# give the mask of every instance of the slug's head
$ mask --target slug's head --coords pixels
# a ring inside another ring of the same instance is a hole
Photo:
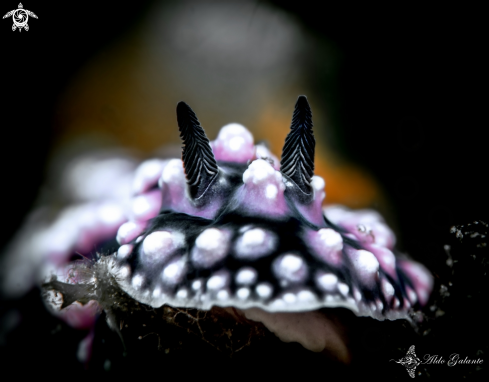
[[[432,284],[431,275],[419,264],[397,257],[393,252],[395,237],[379,215],[372,211],[353,212],[341,207],[321,207],[325,196],[323,179],[314,175],[314,140],[311,109],[305,96],[300,96],[296,103],[290,131],[285,142],[280,162],[263,146],[255,146],[251,134],[241,125],[233,124],[223,127],[215,142],[210,142],[192,109],[184,101],[177,105],[177,118],[183,145],[182,160],[171,160],[162,165],[159,181],[144,188],[148,190],[157,184],[154,213],[140,217],[136,216],[120,228],[118,238],[121,245],[114,259],[114,272],[119,277],[121,288],[138,301],[157,307],[166,304],[207,310],[214,306],[232,306],[240,309],[257,308],[270,312],[303,312],[325,307],[344,306],[359,315],[366,315],[381,319],[407,318],[410,307],[426,303]]]

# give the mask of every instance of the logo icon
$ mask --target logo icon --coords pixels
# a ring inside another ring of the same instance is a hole
[[[32,12],[28,10],[24,9],[22,3],[19,3],[18,8],[9,12],[3,16],[3,19],[8,18],[6,17],[12,16],[13,22],[12,30],[14,31],[18,28],[20,33],[23,28],[27,31],[30,29],[27,23],[29,16],[33,17],[37,19],[38,17]]]
[[[413,344],[409,349],[405,357],[402,358],[398,361],[394,361],[401,364],[406,367],[407,371],[409,374],[411,378],[415,378],[415,370],[418,365],[421,364],[421,360],[416,356],[415,351],[415,347]]]

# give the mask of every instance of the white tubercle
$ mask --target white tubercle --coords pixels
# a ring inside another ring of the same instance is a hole
[[[307,276],[308,272],[307,267],[304,261],[300,256],[293,254],[284,254],[276,259],[273,263],[272,267],[275,274],[278,278],[284,281],[289,282],[295,283],[299,282],[304,281]]]
[[[118,230],[116,238],[119,244],[126,244],[133,240],[140,235],[143,231],[145,227],[146,223],[132,221],[128,221],[120,226],[119,230]]]
[[[191,255],[191,259],[194,264],[200,267],[210,267],[225,257],[228,252],[230,232],[215,228],[208,228],[201,233],[196,239],[194,248],[192,250]]]
[[[378,275],[379,267],[379,263],[377,259],[371,252],[364,250],[357,250],[352,248],[348,248],[347,253],[355,269],[357,276],[364,285],[368,286],[372,286],[376,282]]]
[[[181,282],[185,275],[186,269],[186,263],[182,257],[177,258],[173,259],[168,263],[163,270],[162,275],[162,280],[165,284],[170,286],[174,286]]]
[[[310,240],[310,244],[313,248],[313,254],[318,258],[328,264],[338,266],[342,263],[342,258],[343,240],[340,234],[331,228],[323,228],[318,231],[313,231],[308,234]]]
[[[224,288],[228,285],[229,281],[229,274],[228,272],[223,270],[224,271],[219,271],[213,274],[208,280],[206,285],[208,290],[212,291],[216,291],[220,290]]]
[[[182,234],[177,232],[160,231],[153,232],[144,239],[142,246],[141,259],[145,264],[149,266],[163,262],[165,262],[174,252],[178,248],[184,244],[184,238]]]
[[[255,283],[257,279],[258,274],[257,272],[254,268],[248,267],[243,267],[238,271],[236,275],[235,280],[238,285],[251,285]]]
[[[318,287],[319,288],[324,291],[330,293],[332,293],[336,291],[338,280],[337,276],[331,273],[327,273],[320,271],[316,273],[316,283]]]
[[[270,254],[274,249],[278,240],[276,236],[273,232],[260,228],[253,228],[248,230],[247,230],[236,240],[235,247],[235,256],[239,258],[256,259]]]

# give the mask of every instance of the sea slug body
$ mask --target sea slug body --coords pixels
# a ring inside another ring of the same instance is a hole
[[[323,206],[325,181],[314,174],[315,141],[312,129],[312,114],[306,96],[300,96],[295,106],[290,132],[286,139],[280,163],[263,145],[254,145],[252,134],[238,123],[224,126],[214,142],[209,141],[194,112],[186,103],[180,102],[177,107],[177,119],[183,144],[182,159],[152,160],[143,163],[136,172],[133,188],[135,193],[129,218],[118,230],[117,237],[120,246],[117,252],[103,260],[108,264],[108,273],[116,279],[119,287],[136,301],[157,308],[165,304],[173,307],[209,310],[214,306],[233,307],[242,311],[248,318],[268,322],[275,320],[273,332],[287,341],[296,340],[312,350],[320,351],[322,346],[308,345],[292,336],[278,333],[280,325],[275,323],[280,314],[311,312],[321,308],[344,307],[361,316],[369,316],[379,320],[409,319],[409,309],[427,304],[433,283],[432,276],[423,266],[405,257],[398,256],[394,250],[395,236],[378,213],[370,210],[353,211],[341,206]],[[272,319],[265,315],[279,313]]]

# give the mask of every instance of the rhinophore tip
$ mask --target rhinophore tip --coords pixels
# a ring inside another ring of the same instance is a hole
[[[182,159],[190,195],[193,199],[197,199],[202,196],[218,174],[218,167],[208,139],[194,112],[185,102],[182,101],[177,104],[177,119],[181,138],[184,145],[182,148]]]
[[[281,164],[281,172],[294,182],[304,194],[312,194],[312,189],[310,185],[314,172],[314,163],[315,141],[312,129],[312,115],[310,107],[306,97],[301,94],[296,103],[291,125],[291,130],[286,138],[282,153]]]

